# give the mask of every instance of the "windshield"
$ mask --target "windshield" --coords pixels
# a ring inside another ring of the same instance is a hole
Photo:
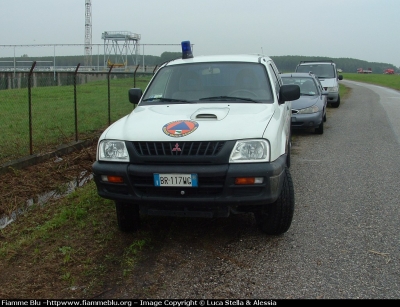
[[[336,78],[335,74],[334,67],[332,64],[326,63],[328,64],[315,64],[299,65],[296,70],[296,72],[302,72],[307,73],[311,72],[319,78]]]
[[[256,63],[230,62],[212,62],[210,63],[192,63],[188,64],[167,66],[160,69],[151,82],[145,92],[140,105],[150,104],[177,103],[218,102],[226,102],[273,103],[271,88],[266,70],[264,65]]]
[[[311,96],[318,95],[318,90],[316,85],[314,79],[305,77],[283,77],[282,75],[282,80],[283,84],[294,84],[299,86],[300,88],[300,95],[307,96]]]

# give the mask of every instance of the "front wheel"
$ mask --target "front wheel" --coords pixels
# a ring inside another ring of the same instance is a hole
[[[331,105],[333,108],[338,108],[340,104],[340,96],[338,96],[338,98],[336,102],[332,102]]]
[[[291,165],[291,156],[292,140],[292,134],[290,129],[290,133],[288,143],[287,154],[286,161],[286,165],[289,169]]]
[[[324,120],[322,120],[320,124],[316,129],[315,127],[315,133],[318,134],[323,134],[324,130]]]
[[[126,202],[122,202],[116,201],[115,204],[116,207],[117,221],[119,229],[124,232],[130,232],[138,230],[140,226],[140,215],[138,205]]]
[[[295,202],[294,195],[294,188],[292,178],[289,170],[286,166],[284,174],[282,189],[278,199],[274,203],[270,204],[263,205],[260,209],[254,212],[254,214],[257,224],[261,231],[269,235],[280,235],[286,232],[290,227],[292,220],[294,212],[294,206]]]

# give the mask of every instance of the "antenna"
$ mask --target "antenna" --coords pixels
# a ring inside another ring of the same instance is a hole
[[[92,65],[92,29],[91,4],[91,0],[85,0],[85,36],[84,57],[84,66],[87,67],[91,67]]]

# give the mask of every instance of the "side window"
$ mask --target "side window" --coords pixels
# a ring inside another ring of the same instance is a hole
[[[322,85],[318,79],[316,79],[320,93],[321,95],[322,93],[323,89],[324,90],[322,86]]]
[[[282,81],[277,68],[276,67],[273,63],[270,63],[270,68],[273,73],[271,75],[274,83],[273,85],[275,89],[278,100],[279,100],[279,94],[280,88],[282,84]]]
[[[143,98],[159,98],[168,96],[168,93],[165,91],[168,89],[168,85],[171,81],[172,71],[171,69],[167,67],[168,68],[163,68],[157,73],[152,81],[152,85],[147,92],[145,97]]]
[[[338,79],[336,78],[338,78],[336,65],[333,65],[333,70],[334,78]]]

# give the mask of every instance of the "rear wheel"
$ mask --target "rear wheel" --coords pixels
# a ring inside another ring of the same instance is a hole
[[[122,202],[116,201],[115,203],[116,207],[117,219],[119,229],[124,232],[130,232],[138,230],[140,226],[140,215],[138,205],[126,202]]]
[[[263,205],[259,210],[254,212],[255,217],[257,224],[261,231],[269,235],[279,235],[285,233],[290,227],[292,220],[294,212],[294,206],[295,202],[294,197],[294,188],[292,178],[289,169],[285,167],[284,175],[283,184],[281,192],[279,197],[274,203],[270,204]]]

